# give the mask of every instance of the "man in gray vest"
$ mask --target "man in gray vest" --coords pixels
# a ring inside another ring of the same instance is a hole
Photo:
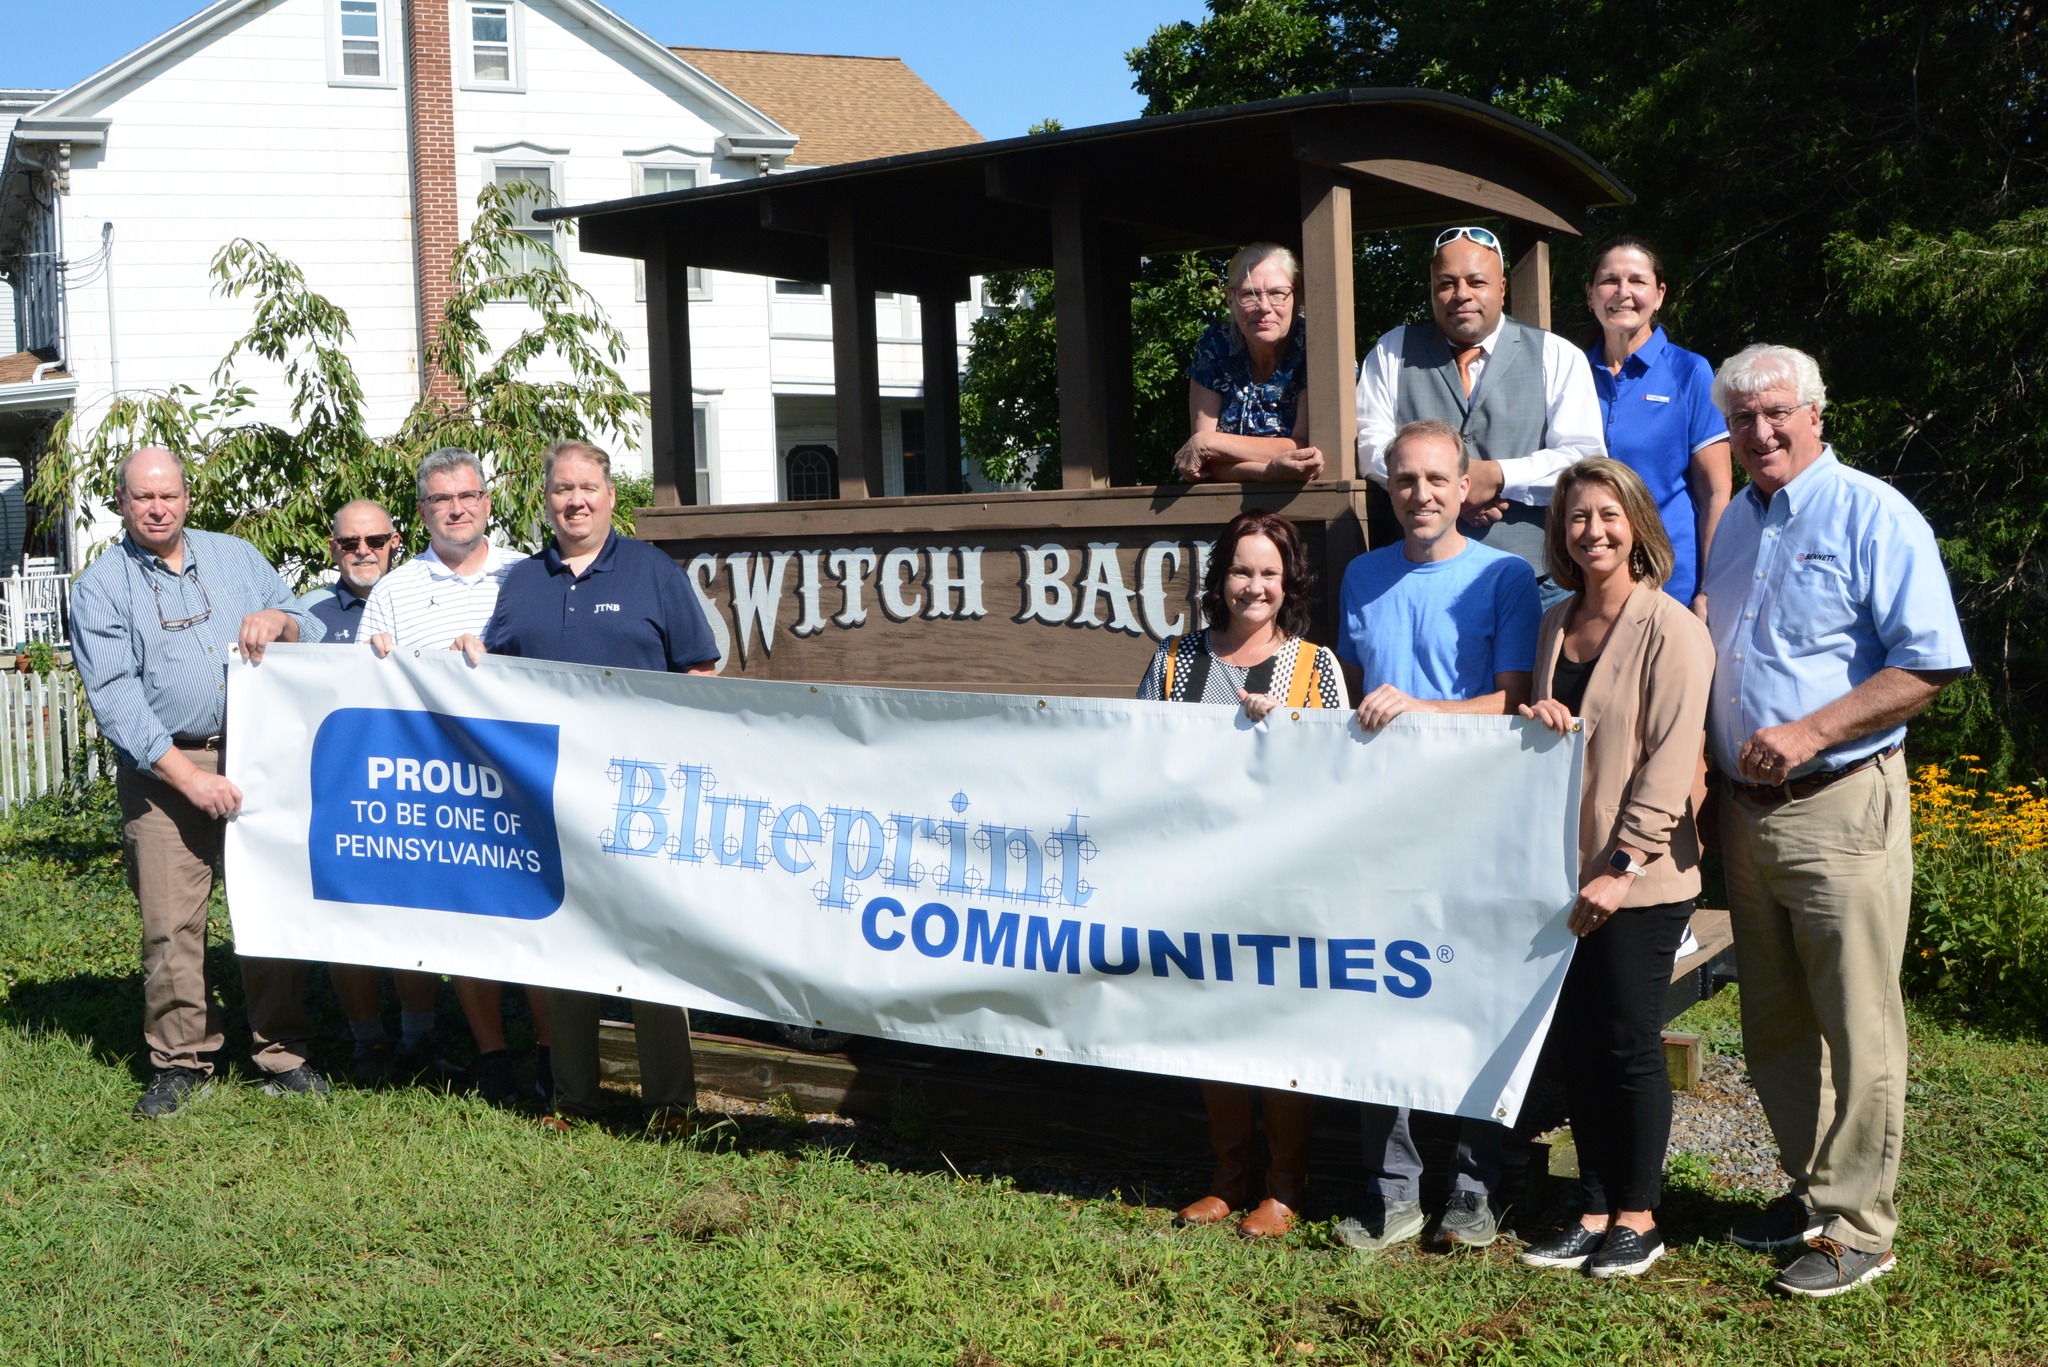
[[[1434,325],[1398,326],[1382,336],[1361,367],[1356,393],[1358,468],[1367,478],[1386,485],[1385,449],[1398,429],[1425,418],[1445,422],[1463,434],[1471,451],[1470,488],[1461,519],[1466,536],[1522,557],[1537,574],[1546,606],[1558,596],[1546,574],[1543,533],[1550,492],[1559,471],[1587,457],[1605,454],[1604,427],[1590,367],[1583,351],[1559,336],[1505,317],[1506,267],[1499,237],[1484,227],[1457,227],[1439,235],[1429,277]]]

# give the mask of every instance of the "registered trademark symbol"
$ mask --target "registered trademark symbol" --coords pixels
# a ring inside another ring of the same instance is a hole
[[[1448,964],[1454,960],[1454,953],[1452,947],[1446,944],[1437,947],[1436,956],[1439,962]]]

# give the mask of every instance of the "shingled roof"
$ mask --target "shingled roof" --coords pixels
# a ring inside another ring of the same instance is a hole
[[[812,166],[832,165],[982,142],[982,136],[899,58],[675,47],[671,51],[800,138],[790,164]]]
[[[32,352],[25,351],[0,356],[0,385],[29,383],[33,378],[36,370],[46,363],[44,358]],[[60,368],[53,368],[45,373],[44,380],[60,380],[70,378],[68,372]]]

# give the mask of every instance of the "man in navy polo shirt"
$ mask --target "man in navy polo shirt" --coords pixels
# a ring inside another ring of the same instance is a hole
[[[695,594],[675,561],[652,545],[616,535],[611,526],[616,497],[607,454],[583,442],[562,442],[551,449],[544,467],[546,514],[556,536],[545,549],[510,569],[481,641],[468,634],[454,642],[474,663],[485,653],[613,667],[708,674],[715,672],[720,656]],[[645,1111],[650,1129],[663,1136],[688,1134],[696,1096],[687,1015],[681,1007],[635,1002],[633,1008]],[[547,1124],[565,1130],[572,1118],[593,1113],[598,1103],[598,995],[550,989],[556,1107]]]

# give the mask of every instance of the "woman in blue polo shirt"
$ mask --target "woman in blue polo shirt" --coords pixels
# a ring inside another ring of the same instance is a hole
[[[1587,350],[1602,410],[1608,453],[1634,470],[1647,484],[1674,548],[1676,563],[1664,590],[1704,618],[1703,570],[1713,531],[1730,498],[1732,479],[1727,423],[1711,401],[1712,367],[1705,358],[1672,344],[1655,318],[1667,295],[1662,263],[1655,251],[1639,238],[1625,235],[1609,239],[1594,252],[1586,289],[1587,304],[1601,330],[1601,340]]]

